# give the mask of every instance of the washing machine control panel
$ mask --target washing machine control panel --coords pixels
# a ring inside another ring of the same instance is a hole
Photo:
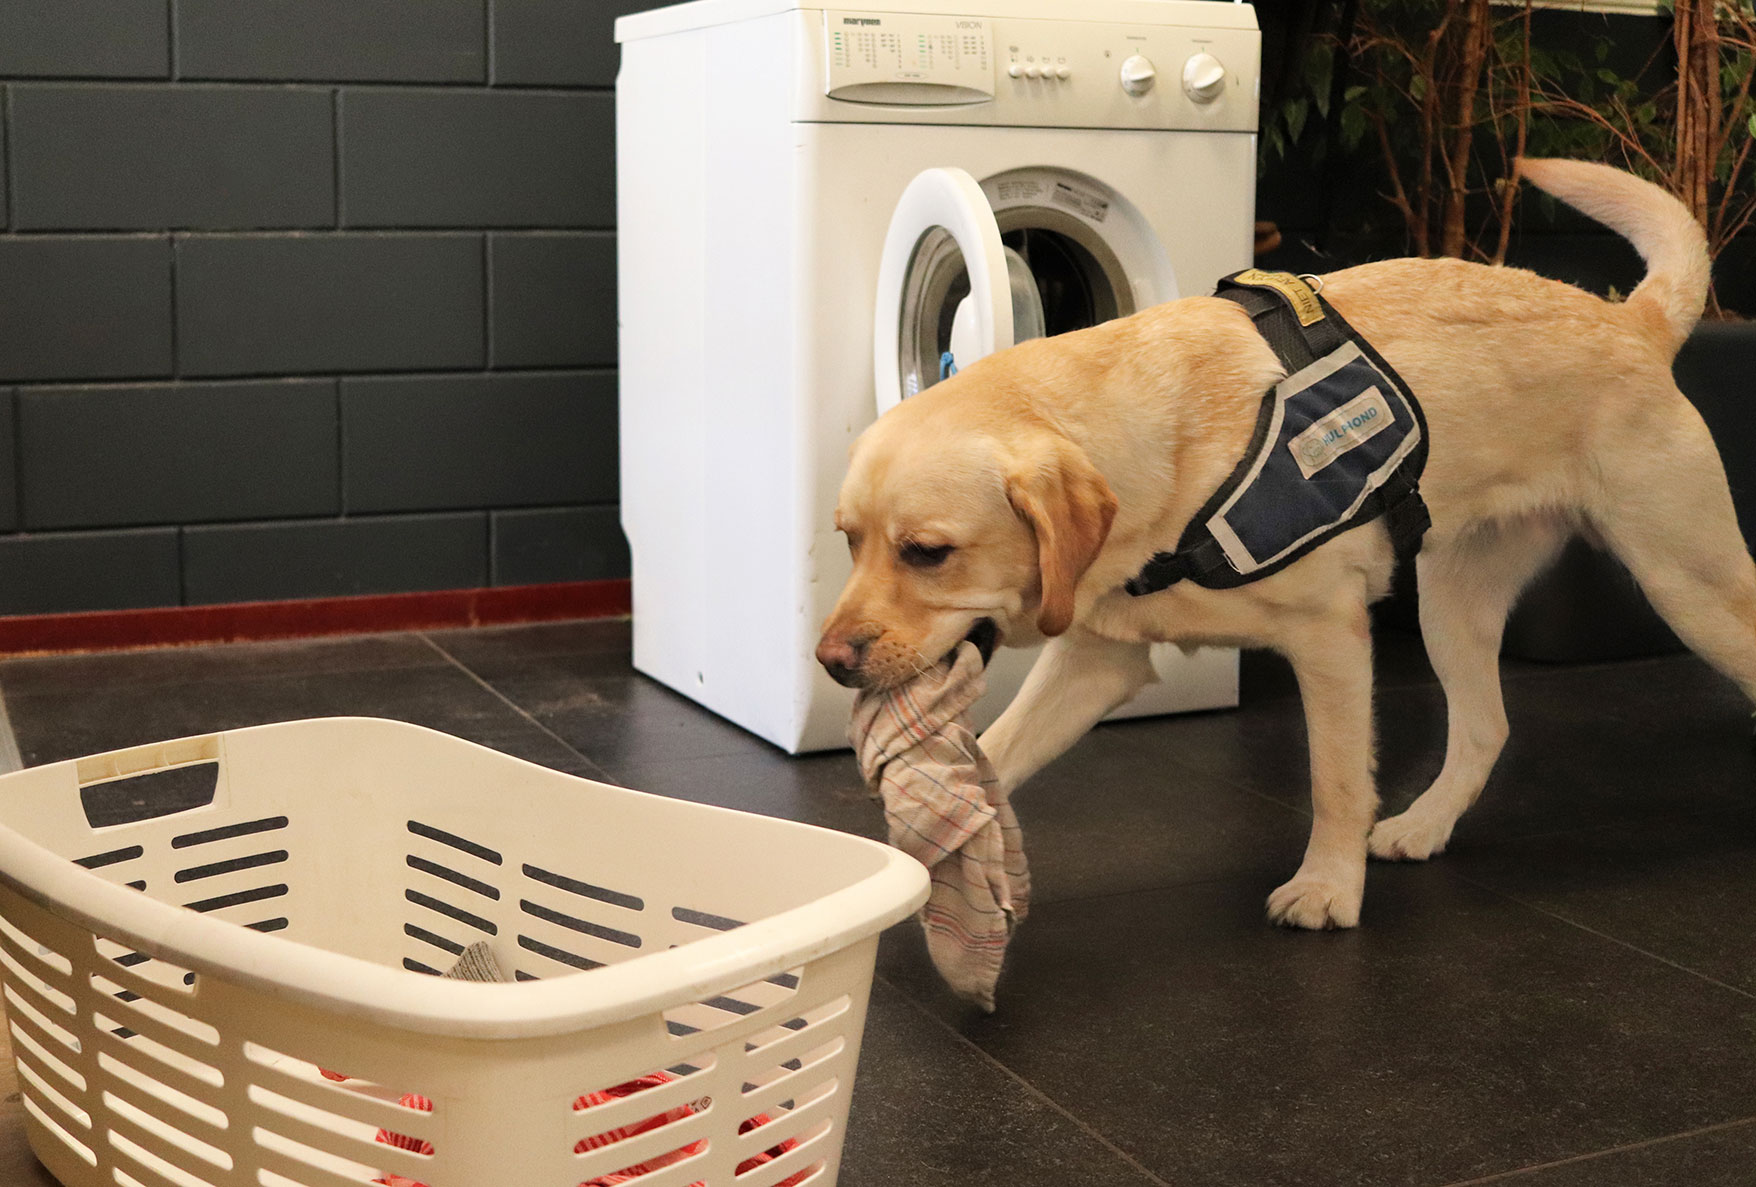
[[[984,124],[998,126],[1134,128],[1249,132],[1256,130],[1260,41],[1256,28],[1239,23],[1237,5],[1176,6],[1185,23],[1161,25],[830,10],[799,14],[802,20],[821,19],[822,56],[801,54],[800,119],[836,121]],[[1213,24],[1188,24],[1192,11]]]
[[[965,104],[992,99],[995,90],[992,22],[987,19],[862,12],[824,12],[828,96],[838,100],[878,104],[891,103],[927,106]]]

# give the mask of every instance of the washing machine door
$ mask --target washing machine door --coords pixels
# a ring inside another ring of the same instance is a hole
[[[1043,306],[1029,267],[1018,253],[1003,245],[995,215],[981,186],[964,170],[950,167],[925,170],[910,182],[897,205],[886,236],[878,280],[874,333],[874,372],[877,409],[880,413],[984,356],[1044,333]]]

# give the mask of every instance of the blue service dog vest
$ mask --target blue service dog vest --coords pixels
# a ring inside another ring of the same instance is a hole
[[[1216,295],[1240,303],[1282,362],[1288,376],[1265,394],[1249,449],[1234,471],[1191,520],[1174,551],[1157,553],[1125,588],[1136,597],[1156,592],[1186,579],[1208,588],[1233,588],[1275,573],[1339,533],[1383,517],[1399,557],[1415,554],[1430,520],[1417,486],[1427,455],[1426,425],[1418,403],[1394,369],[1300,277],[1251,269],[1221,279]]]

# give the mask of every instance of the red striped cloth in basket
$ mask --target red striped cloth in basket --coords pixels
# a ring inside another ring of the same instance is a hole
[[[648,1118],[580,1140],[574,1147],[575,1154],[597,1149],[649,1132],[697,1113],[695,1105],[686,1103]],[[704,1138],[630,1167],[584,1182],[579,1187],[617,1187],[703,1152],[707,1144]],[[661,1071],[577,1098],[572,1108],[581,1112],[672,1081],[675,1077]],[[435,1148],[425,1140],[380,1129],[376,1138],[379,1142],[431,1156]],[[735,1173],[741,1175],[797,1147],[797,1140],[788,1138],[775,1146],[739,1163]],[[404,1107],[422,1111],[432,1111],[433,1102],[417,1094],[407,1094],[400,1099]],[[427,1187],[403,1176],[389,1175],[373,1181],[386,1187]],[[740,1123],[740,1135],[771,1122],[763,1113]],[[809,1168],[782,1181],[777,1187],[796,1187],[811,1174]],[[704,1187],[699,1182],[690,1187]]]

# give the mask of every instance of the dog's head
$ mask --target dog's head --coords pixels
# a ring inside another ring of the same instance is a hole
[[[836,526],[847,536],[854,570],[825,626],[816,655],[829,673],[843,685],[875,689],[893,688],[932,666],[984,619],[992,620],[1002,638],[1015,643],[1064,632],[1073,622],[1076,586],[1103,546],[1118,504],[1112,491],[1079,447],[1041,421],[997,419],[981,400],[958,400],[961,375],[897,406],[856,441],[836,512]]]

